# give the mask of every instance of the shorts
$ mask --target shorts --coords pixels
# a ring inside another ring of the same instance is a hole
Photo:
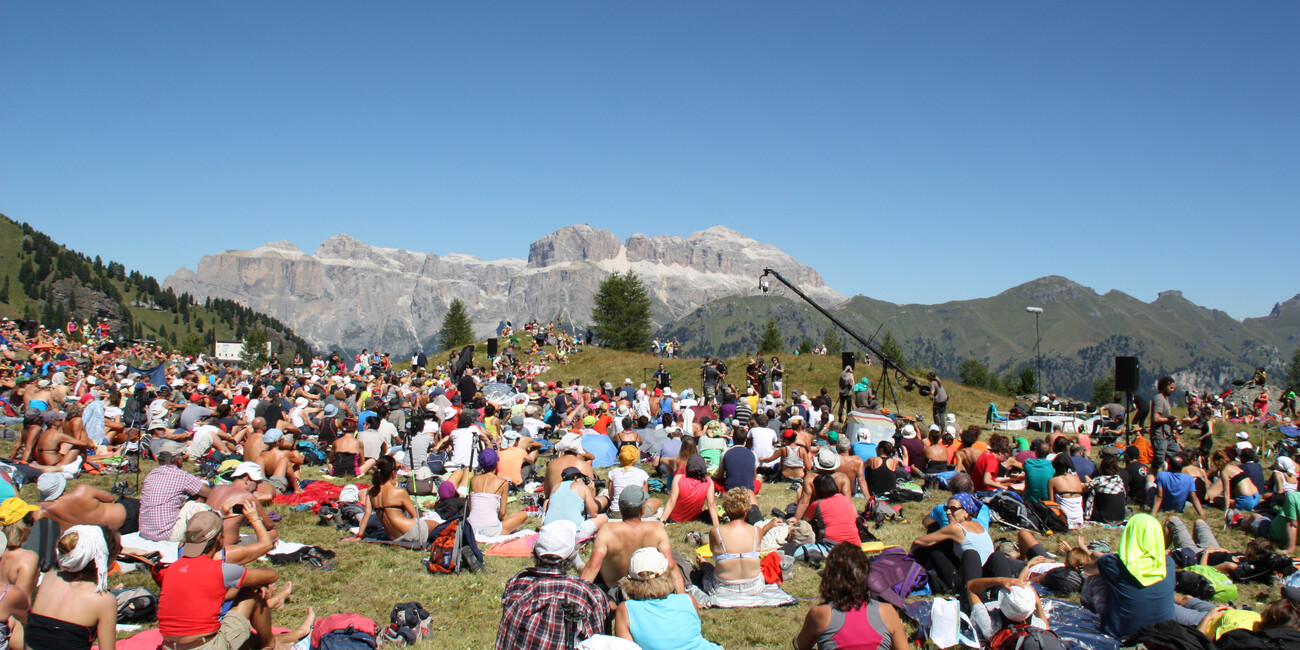
[[[123,507],[125,512],[125,519],[123,524],[119,530],[119,534],[126,535],[138,532],[138,524],[140,504],[138,499],[125,497],[122,497],[116,502]]]
[[[221,620],[220,626],[215,636],[206,643],[190,650],[236,650],[243,647],[251,638],[251,625],[248,619],[242,614],[236,611],[229,611]],[[167,646],[164,644],[159,647],[166,650]]]
[[[288,477],[275,475],[267,477],[266,481],[275,488],[278,494],[283,494],[287,493],[289,489]]]
[[[1234,507],[1240,510],[1250,511],[1259,505],[1261,499],[1260,494],[1256,493],[1257,494],[1237,496],[1233,498]]]
[[[420,519],[416,519],[414,525],[404,534],[398,538],[391,541],[400,542],[406,542],[424,544],[428,542],[429,533],[428,520]]]

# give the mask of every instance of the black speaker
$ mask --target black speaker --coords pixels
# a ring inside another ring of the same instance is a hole
[[[490,357],[496,357],[498,352],[498,338],[488,338],[487,341],[487,355]]]
[[[1137,392],[1139,381],[1139,365],[1138,358],[1130,356],[1120,357],[1115,357],[1115,389],[1120,392]]]
[[[846,367],[846,366],[851,368],[855,367],[855,362],[856,356],[854,352],[845,351],[847,352],[842,352],[842,360],[841,367]]]

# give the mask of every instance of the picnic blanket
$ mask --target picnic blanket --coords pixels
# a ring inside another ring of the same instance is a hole
[[[116,647],[120,650],[157,650],[162,644],[162,633],[156,628],[152,629],[145,630],[126,638],[116,641]],[[273,631],[277,633],[290,632],[289,628],[273,627]],[[310,644],[310,636],[303,640]],[[97,650],[99,646],[95,645],[91,650]]]
[[[121,536],[121,543],[124,551],[135,552],[141,552],[141,555],[157,551],[162,556],[161,561],[168,563],[175,562],[179,557],[179,546],[178,542],[148,540],[143,538],[137,532]]]
[[[513,533],[505,535],[491,536],[479,536],[476,532],[476,540],[478,544],[491,546],[523,538],[531,537],[536,535],[537,531],[529,529],[521,529]]]
[[[487,555],[505,557],[530,557],[537,535],[534,531],[518,531],[510,540],[492,545],[483,553]],[[579,545],[589,541],[596,536],[593,535],[576,540]]]
[[[1094,613],[1077,604],[1056,599],[1044,598],[1042,602],[1053,630],[1071,650],[1119,650],[1119,641],[1100,632],[1100,618]],[[933,600],[916,600],[909,603],[904,613],[918,623],[920,629],[919,636],[924,637],[930,626],[930,612]],[[1041,590],[1041,586],[1035,586]]]
[[[307,504],[313,504],[313,513],[318,509],[319,504],[338,500],[343,487],[326,481],[317,480],[303,487],[302,491],[296,494],[283,494],[273,497],[273,503],[292,505]],[[362,490],[368,489],[367,486],[358,486]]]
[[[721,583],[715,580],[711,565],[705,564],[700,567],[705,571],[702,581],[704,588],[692,584],[687,587],[687,591],[702,607],[713,608],[742,608],[787,606],[797,603],[797,599],[784,591],[779,583],[767,583],[761,574],[751,584],[735,585]]]

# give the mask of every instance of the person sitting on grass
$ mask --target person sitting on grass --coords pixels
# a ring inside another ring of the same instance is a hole
[[[349,478],[363,476],[374,467],[377,459],[365,458],[363,443],[357,439],[355,430],[345,430],[339,438],[334,441],[330,456],[330,464],[333,476]]]
[[[424,547],[429,542],[429,522],[421,518],[407,491],[396,486],[397,464],[393,456],[380,456],[375,466],[372,486],[368,489],[365,509],[356,536],[348,539],[359,540],[364,538],[372,514],[377,514],[388,540]]]
[[[673,481],[668,500],[661,513],[660,519],[666,523],[679,523],[699,520],[706,518],[715,527],[719,523],[714,500],[714,485],[711,478],[707,475],[707,463],[702,456],[695,454],[690,457],[685,466],[685,474]]]
[[[534,565],[521,571],[506,583],[502,597],[502,612],[495,645],[496,650],[515,650],[519,648],[542,650],[564,650],[571,647],[566,641],[566,630],[572,630],[572,639],[579,642],[601,633],[610,610],[609,602],[604,592],[589,582],[567,573],[577,556],[577,526],[567,519],[545,524],[539,532],[532,550]]]
[[[1135,514],[1127,523],[1116,553],[1101,555],[1084,567],[1085,579],[1083,603],[1097,612],[1102,622],[1101,633],[1114,638],[1123,638],[1148,625],[1175,618],[1175,563],[1166,554],[1165,536],[1158,521],[1148,514]],[[1090,593],[1105,594],[1099,598],[1087,598]]]
[[[1184,457],[1180,454],[1174,454],[1168,458],[1168,469],[1157,474],[1155,480],[1156,492],[1151,512],[1156,513],[1164,511],[1182,513],[1189,499],[1192,503],[1199,517],[1205,517],[1201,502],[1195,492],[1195,479],[1181,471],[1185,463]]]
[[[857,514],[850,498],[844,495],[839,486],[831,475],[820,474],[813,481],[814,500],[803,516],[811,525],[820,544],[828,546],[841,542],[861,543],[857,525]]]
[[[275,524],[265,512],[256,496],[260,485],[264,480],[261,468],[254,462],[242,462],[232,472],[229,484],[214,487],[206,501],[207,505],[222,515],[223,560],[232,564],[245,565],[263,556],[274,548],[279,538]],[[240,532],[241,526],[248,518],[243,515],[247,511],[252,511],[258,525],[252,526],[256,541],[243,544]]]
[[[792,645],[798,650],[860,648],[868,650],[905,649],[910,645],[898,612],[892,605],[879,601],[869,586],[870,560],[857,544],[841,543],[833,547],[820,574],[821,580],[819,588],[820,602],[810,608]]]
[[[132,498],[118,498],[108,492],[84,483],[78,485],[70,492],[65,492],[66,480],[61,474],[44,474],[38,482],[42,500],[40,505],[42,516],[56,521],[62,531],[76,525],[104,526],[111,530],[117,530],[123,534],[135,533],[138,527],[139,500]]]
[[[621,597],[618,591],[618,583],[627,573],[630,559],[635,550],[646,547],[656,548],[666,555],[671,555],[671,545],[664,525],[657,521],[645,521],[641,517],[649,502],[647,494],[640,486],[630,485],[621,491],[618,497],[622,520],[612,520],[600,528],[596,535],[591,555],[581,573],[583,579],[593,583],[610,595],[612,601],[617,602]],[[684,583],[679,572],[674,572],[677,592],[684,592]]]
[[[959,472],[950,478],[947,486],[954,498],[961,502],[970,517],[985,527],[989,527],[991,515],[989,508],[973,496],[973,481],[969,475],[963,472]],[[946,509],[946,502],[941,502],[933,507],[924,518],[922,522],[927,532],[934,532],[950,523]]]
[[[117,609],[116,597],[108,591],[107,576],[113,559],[121,549],[120,540],[115,532],[96,526],[73,526],[57,542],[58,570],[45,573],[29,612],[24,639],[28,648],[55,648],[73,650],[89,650],[96,641],[102,650],[115,649]]]
[[[618,585],[627,599],[615,609],[613,626],[616,636],[633,641],[644,650],[721,650],[719,646],[704,639],[701,631],[702,625],[698,612],[698,604],[691,595],[681,593],[675,567],[657,547],[643,547],[631,555],[627,575]]]
[[[483,537],[493,537],[513,534],[527,519],[527,512],[520,511],[507,515],[507,505],[510,484],[507,480],[495,475],[498,463],[498,453],[492,449],[485,449],[479,452],[476,470],[480,473],[469,482],[469,513],[468,522],[472,525],[476,535]]]
[[[935,531],[922,536],[912,543],[910,552],[922,566],[928,570],[938,590],[950,593],[960,593],[958,587],[968,579],[982,575],[982,568],[994,550],[991,537],[984,525],[972,519],[961,501],[955,496],[947,501],[943,509],[950,523]],[[976,554],[968,560],[963,557],[968,549]]]
[[[162,570],[158,609],[158,627],[162,637],[161,650],[228,650],[247,646],[255,633],[257,647],[286,650],[311,633],[315,611],[310,607],[302,624],[292,631],[274,634],[271,611],[283,604],[290,594],[288,587],[272,595],[269,588],[278,580],[278,574],[272,569],[246,568],[218,560],[223,547],[221,540],[221,520],[215,512],[205,511],[193,515],[187,524],[180,558]],[[246,510],[243,515],[250,525],[258,526],[256,511]],[[230,609],[221,615],[225,602],[231,602]],[[116,613],[116,601],[110,597],[114,617]]]
[[[773,527],[782,523],[780,519],[773,518],[762,528],[747,523],[746,516],[751,511],[752,492],[744,488],[732,488],[723,495],[721,506],[730,522],[711,528],[708,533],[708,542],[714,564],[702,563],[698,576],[693,575],[692,580],[706,593],[722,601],[724,607],[727,596],[754,595],[763,591],[767,587],[761,570],[759,548],[762,537]]]
[[[26,647],[23,638],[23,630],[27,623],[27,618],[30,606],[30,600],[28,595],[24,590],[13,584],[6,581],[0,576],[0,641],[0,647]],[[9,542],[4,534],[0,532],[0,559],[2,559]],[[9,620],[16,622],[17,626],[11,627]]]
[[[1298,532],[1300,532],[1300,491],[1286,494],[1275,516],[1270,517],[1256,513],[1244,513],[1239,525],[1255,535],[1269,537],[1276,548],[1288,555],[1296,554]]]

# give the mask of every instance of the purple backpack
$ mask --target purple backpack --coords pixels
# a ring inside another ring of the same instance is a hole
[[[928,586],[928,576],[925,570],[912,556],[902,549],[895,548],[882,551],[871,560],[871,569],[868,581],[870,589],[883,600],[899,608],[906,608],[907,604],[903,599],[916,590]]]

